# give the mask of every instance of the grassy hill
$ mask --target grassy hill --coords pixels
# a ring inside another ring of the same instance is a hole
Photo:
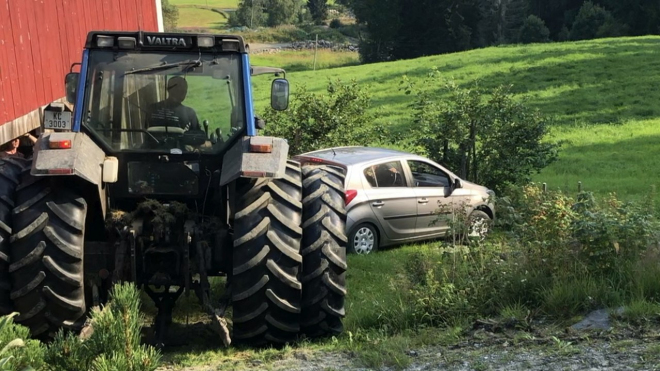
[[[453,54],[435,56],[403,61],[293,73],[286,75],[292,83],[294,94],[297,85],[304,84],[312,91],[320,92],[324,89],[329,78],[354,79],[368,86],[373,95],[373,110],[378,112],[378,121],[392,125],[401,130],[408,128],[411,114],[407,106],[413,99],[397,89],[404,74],[420,81],[433,66],[437,67],[444,77],[453,79],[464,86],[478,80],[482,87],[493,88],[501,84],[511,84],[515,93],[554,120],[552,135],[547,139],[565,141],[559,160],[534,178],[540,182],[547,182],[550,188],[577,189],[577,181],[582,181],[584,189],[601,193],[616,192],[622,196],[636,198],[648,192],[651,185],[660,183],[660,64],[657,54],[660,43],[660,37],[605,39],[580,42],[494,47]],[[263,109],[267,103],[269,84],[260,77],[254,83],[258,109]]]

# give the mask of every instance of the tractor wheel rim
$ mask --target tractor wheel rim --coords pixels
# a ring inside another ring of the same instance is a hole
[[[373,251],[375,243],[375,237],[373,232],[370,228],[362,227],[356,232],[353,243],[355,252],[358,254],[368,254]]]

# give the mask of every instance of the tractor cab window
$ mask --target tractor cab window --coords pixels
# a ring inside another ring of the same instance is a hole
[[[243,92],[241,81],[241,61],[238,54],[209,55],[190,53],[172,53],[168,54],[103,51],[93,50],[90,54],[90,58],[85,95],[85,110],[83,114],[83,124],[95,135],[115,151],[186,153],[216,153],[225,147],[228,142],[245,128]]]

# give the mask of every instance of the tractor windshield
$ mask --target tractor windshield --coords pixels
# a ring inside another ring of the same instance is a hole
[[[94,50],[90,52],[83,115],[83,123],[92,133],[114,151],[186,153],[216,153],[245,128],[243,92],[241,81],[241,60],[239,54],[220,54],[136,52],[123,52]]]

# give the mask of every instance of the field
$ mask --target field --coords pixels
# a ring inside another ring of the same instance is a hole
[[[534,177],[536,181],[547,182],[549,188],[577,189],[577,182],[581,181],[584,189],[604,194],[612,191],[629,198],[637,198],[647,192],[651,185],[660,184],[660,172],[656,171],[660,162],[660,156],[655,156],[660,136],[660,91],[656,88],[660,80],[660,62],[655,55],[660,43],[659,37],[642,37],[594,40],[583,42],[494,47],[453,54],[435,56],[410,60],[317,71],[296,72],[288,75],[294,90],[297,85],[305,84],[311,92],[320,92],[325,89],[328,79],[355,80],[367,86],[372,94],[372,110],[377,113],[377,120],[403,131],[409,126],[410,112],[407,106],[413,99],[398,89],[403,74],[418,82],[434,67],[438,68],[442,76],[466,87],[478,81],[480,86],[490,89],[502,84],[511,84],[513,92],[553,120],[552,133],[548,140],[562,141],[563,145],[559,160]],[[258,109],[263,110],[267,106],[268,82],[255,78],[254,86]],[[286,56],[280,64],[287,65]],[[443,94],[439,85],[437,94]],[[275,57],[268,62],[276,62]]]
[[[232,11],[238,7],[238,0],[172,0],[171,3],[179,8],[179,17],[177,27],[184,30],[218,30],[225,29],[227,26],[229,11]]]
[[[234,9],[238,7],[239,0],[170,0],[170,4],[177,6],[193,5],[213,7],[217,8],[226,9]]]
[[[549,140],[564,141],[559,161],[535,176],[536,181],[547,182],[550,188],[576,189],[578,180],[583,182],[583,188],[601,194],[616,192],[625,198],[639,199],[660,181],[656,141],[660,139],[660,92],[657,88],[660,78],[660,63],[655,56],[660,37],[644,37],[598,40],[584,42],[486,48],[467,52],[380,64],[354,66],[356,55],[328,54],[318,60],[325,60],[320,66],[333,68],[310,71],[311,55],[302,53],[288,52],[252,56],[253,65],[285,66],[294,91],[303,83],[313,92],[323,92],[329,79],[355,80],[368,86],[373,95],[372,110],[377,113],[377,120],[403,131],[409,129],[410,112],[407,106],[412,98],[399,91],[399,84],[404,74],[419,82],[434,65],[444,76],[466,86],[478,81],[480,86],[488,88],[511,83],[514,93],[554,120]],[[410,324],[400,320],[405,306],[403,292],[393,285],[392,279],[406,271],[406,264],[417,252],[437,249],[436,242],[390,249],[373,256],[349,256],[348,285],[345,332],[340,338],[291,347],[253,351],[235,348],[221,349],[213,339],[192,341],[193,345],[166,354],[166,362],[180,366],[212,365],[217,369],[248,369],[255,365],[293,357],[293,353],[323,351],[349,352],[358,355],[355,364],[373,369],[384,363],[402,368],[411,361],[406,352],[421,346],[454,343],[462,336],[451,328],[442,330],[430,329],[431,333],[409,331]],[[179,302],[175,315],[177,324],[194,323],[202,318],[192,296]],[[253,81],[258,111],[263,111],[268,103],[269,77],[261,76]],[[438,97],[443,97],[438,85]],[[198,336],[193,330],[190,337]]]

